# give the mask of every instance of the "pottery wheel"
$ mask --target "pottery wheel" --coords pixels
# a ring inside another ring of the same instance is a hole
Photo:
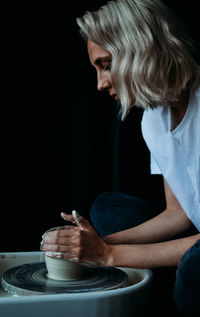
[[[49,294],[66,293],[76,293],[108,290],[126,286],[128,281],[128,277],[126,273],[120,269],[103,267],[101,268],[87,268],[86,273],[81,279],[75,280],[54,280],[47,277],[47,273],[46,264],[43,262],[36,262],[21,265],[14,267],[5,272],[2,279],[2,285],[5,290],[15,295]]]

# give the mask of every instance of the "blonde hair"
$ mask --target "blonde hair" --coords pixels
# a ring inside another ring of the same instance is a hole
[[[121,106],[121,117],[123,121],[132,105],[135,104],[144,108],[150,107],[155,108],[158,104],[166,105],[177,100],[183,90],[195,84],[195,82],[200,82],[200,73],[199,66],[192,56],[192,45],[182,30],[171,11],[159,0],[118,0],[114,1],[110,1],[97,11],[91,12],[86,12],[82,18],[77,18],[77,22],[80,28],[80,32],[85,40],[90,40],[109,51],[112,55],[111,75],[113,86],[120,98]]]

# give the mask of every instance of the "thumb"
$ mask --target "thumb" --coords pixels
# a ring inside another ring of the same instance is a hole
[[[83,228],[87,228],[89,224],[87,220],[85,218],[78,214],[79,213],[75,210],[73,210],[72,213],[72,215],[67,214],[62,212],[61,215],[61,217],[65,220],[69,221],[77,225],[82,227]]]
[[[83,217],[79,215],[77,211],[75,210],[72,211],[72,217],[73,215],[76,224],[79,225],[80,225],[83,220]]]

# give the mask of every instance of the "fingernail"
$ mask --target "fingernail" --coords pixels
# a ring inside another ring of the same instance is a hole
[[[66,215],[66,213],[65,215],[62,211],[61,216],[63,219],[68,221],[68,219]]]
[[[81,220],[82,217],[81,217],[75,209],[74,211],[73,209],[72,214],[74,218],[76,223],[79,224]]]
[[[43,251],[44,244],[41,243],[40,246],[40,250]]]
[[[79,261],[78,257],[74,257],[72,258],[68,258],[68,261],[73,262],[79,262]]]
[[[43,246],[44,244],[44,239],[43,239],[40,244],[40,246]]]
[[[76,223],[78,222],[70,220],[66,214],[65,213],[61,213],[61,216],[64,220],[74,224],[78,224]]]

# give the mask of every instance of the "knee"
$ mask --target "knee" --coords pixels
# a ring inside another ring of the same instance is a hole
[[[96,198],[94,202],[91,207],[90,212],[90,217],[93,222],[94,219],[94,221],[102,217],[102,215],[105,209],[105,206],[107,206],[113,195],[113,193],[111,192],[104,192],[100,194],[96,197]]]
[[[180,261],[177,271],[177,278],[175,283],[174,294],[174,299],[177,306],[179,310],[183,312],[189,316],[196,316],[196,314],[200,314],[199,298],[200,288],[200,269],[199,271],[200,263],[200,239],[184,254]]]
[[[109,221],[107,211],[109,205],[110,205],[113,198],[114,193],[112,192],[104,192],[100,194],[99,194],[92,205],[90,211],[90,218],[92,223],[100,235],[104,235],[104,231],[105,221]]]

